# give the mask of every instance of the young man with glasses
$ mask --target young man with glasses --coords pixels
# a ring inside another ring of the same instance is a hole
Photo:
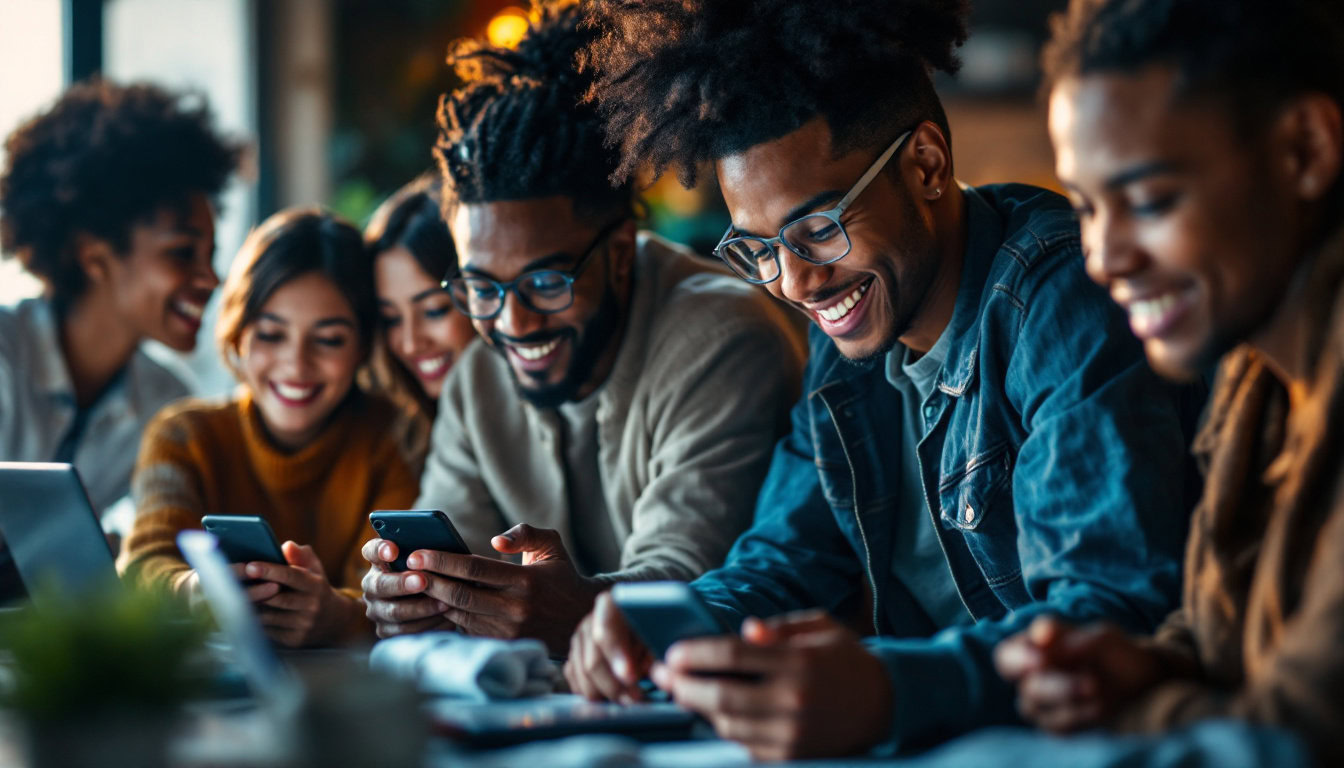
[[[928,73],[957,68],[953,50],[965,37],[966,4],[875,0],[834,5],[823,0],[657,3],[596,0],[592,20],[603,34],[581,59],[596,75],[591,91],[629,175],[645,162],[692,182],[699,164],[712,161],[733,221],[717,252],[746,281],[758,284],[812,318],[811,355],[791,434],[777,447],[751,529],[739,539],[724,566],[692,582],[694,590],[736,635],[684,640],[655,666],[604,595],[577,633],[565,674],[575,689],[591,697],[636,698],[641,673],[763,759],[905,749],[985,724],[1015,720],[1012,692],[990,663],[993,646],[1040,613],[1101,617],[1135,628],[1151,628],[1178,600],[1183,539],[1198,483],[1185,451],[1199,403],[1152,374],[1121,313],[1085,275],[1076,222],[1063,198],[1022,184],[967,188],[955,180],[947,121]],[[878,636],[865,642],[824,612],[789,615],[804,608],[851,616],[851,627]]]
[[[398,554],[391,543],[373,539],[363,549],[372,566],[363,583],[369,614],[383,635],[455,627],[468,634],[543,638],[556,656],[565,655],[572,632],[598,592],[619,580],[690,579],[719,564],[749,519],[774,441],[786,430],[788,407],[796,396],[805,346],[781,308],[722,269],[635,229],[633,187],[611,185],[614,156],[604,145],[596,113],[579,103],[582,85],[571,61],[588,32],[578,29],[576,11],[547,7],[516,50],[500,50],[465,42],[453,55],[469,84],[442,101],[438,153],[449,201],[446,212],[461,268],[443,284],[486,342],[465,353],[445,382],[417,507],[445,510],[475,555],[409,552],[410,572],[394,574],[387,566]]]

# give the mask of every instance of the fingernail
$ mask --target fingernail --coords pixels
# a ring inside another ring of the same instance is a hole
[[[246,565],[246,574],[253,577],[257,577],[262,574],[263,570],[261,566],[254,563]]]
[[[498,534],[498,538],[504,539],[505,541],[514,542],[514,536],[509,532],[504,533]]]
[[[380,549],[380,557],[385,561],[392,561],[396,559],[392,554],[391,546],[384,544]]]
[[[417,554],[413,554],[407,558],[407,564],[409,568],[418,569],[422,567],[422,558]]]
[[[661,688],[667,687],[669,680],[669,674],[666,668],[663,664],[655,664],[651,671],[651,679]]]
[[[618,677],[624,680],[628,680],[630,675],[630,665],[623,655],[616,655],[612,660],[612,666],[613,670]]]
[[[405,581],[405,585],[408,590],[418,591],[422,589],[426,586],[424,577],[417,574],[414,574],[407,577]]]

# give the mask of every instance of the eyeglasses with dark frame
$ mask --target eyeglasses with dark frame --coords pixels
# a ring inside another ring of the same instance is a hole
[[[775,238],[764,238],[752,236],[731,237],[733,230],[731,224],[713,253],[721,259],[739,276],[753,284],[767,284],[778,278],[781,273],[777,246],[781,243],[802,260],[817,265],[827,265],[838,261],[850,253],[851,243],[840,217],[898,151],[913,131],[906,131],[893,141],[832,209],[808,214],[784,225]]]
[[[487,277],[459,275],[441,280],[441,287],[447,290],[453,303],[459,311],[476,320],[487,320],[498,316],[503,309],[508,292],[512,291],[529,310],[542,314],[554,314],[571,307],[574,298],[573,285],[589,262],[600,244],[625,221],[627,217],[620,217],[603,227],[570,270],[541,269],[525,272],[511,281],[503,282]]]

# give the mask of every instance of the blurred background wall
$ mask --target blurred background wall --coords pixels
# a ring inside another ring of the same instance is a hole
[[[222,130],[247,138],[252,149],[243,173],[226,194],[218,229],[216,263],[221,277],[250,227],[274,211],[290,205],[325,204],[362,225],[382,198],[416,175],[430,169],[437,97],[457,84],[443,59],[452,39],[485,33],[502,44],[516,38],[527,23],[524,0],[0,0],[0,136],[52,102],[67,83],[98,73],[120,81],[147,79],[200,92],[209,100]],[[970,184],[1015,180],[1055,187],[1043,110],[1036,99],[1038,50],[1046,35],[1048,13],[1062,9],[1067,0],[973,0],[972,37],[962,51],[964,66],[960,76],[937,81],[951,119],[957,176]],[[706,254],[728,222],[711,177],[694,190],[684,190],[669,176],[647,190],[651,227]],[[232,383],[219,364],[212,338],[204,333],[197,351],[188,361],[206,394],[225,393]],[[40,290],[10,259],[0,260],[0,303]],[[213,305],[205,328],[213,326]]]

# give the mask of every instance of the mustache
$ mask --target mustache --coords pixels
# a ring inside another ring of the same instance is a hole
[[[497,347],[501,347],[507,344],[520,345],[532,345],[545,343],[557,338],[574,337],[578,334],[573,328],[563,328],[565,329],[539,331],[520,337],[509,336],[501,333],[496,330],[491,330],[488,335],[491,342]]]

